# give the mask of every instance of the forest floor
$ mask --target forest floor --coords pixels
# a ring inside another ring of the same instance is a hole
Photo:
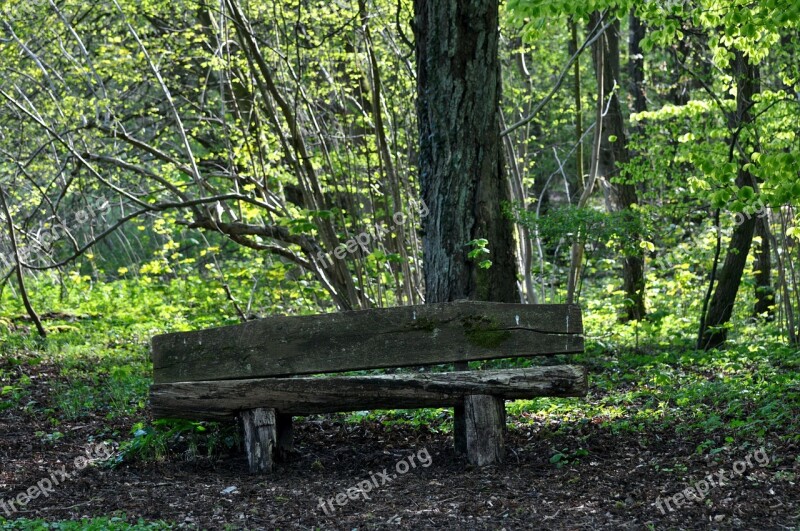
[[[423,423],[392,424],[370,416],[356,423],[342,415],[298,419],[295,424],[295,455],[269,476],[251,476],[241,454],[216,452],[213,458],[177,453],[153,460],[123,460],[112,467],[99,461],[86,466],[81,457],[95,458],[105,440],[127,437],[132,423],[150,415],[146,408],[135,417],[115,416],[96,410],[59,423],[55,432],[52,414],[40,413],[60,406],[52,400],[62,368],[47,362],[13,366],[13,371],[24,371],[28,383],[24,401],[0,411],[0,504],[0,528],[43,528],[41,523],[105,517],[91,529],[116,528],[117,523],[141,521],[137,528],[176,526],[207,529],[557,529],[574,530],[621,529],[800,529],[800,444],[790,422],[769,431],[755,444],[732,444],[730,439],[682,431],[679,426],[649,424],[638,430],[612,430],[604,418],[558,421],[526,413],[510,415],[506,462],[498,467],[471,468],[453,451],[451,434]],[[46,479],[56,483],[46,495],[12,507],[8,503],[37,484],[47,488]],[[675,496],[694,485],[700,495],[678,507]],[[607,391],[593,385],[588,401],[600,402]],[[0,359],[0,368],[10,369],[8,362]],[[706,451],[718,439],[717,450]],[[324,508],[320,500],[332,500]],[[78,523],[76,529],[91,527]]]

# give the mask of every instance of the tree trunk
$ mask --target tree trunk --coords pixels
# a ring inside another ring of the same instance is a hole
[[[633,105],[632,110],[636,113],[644,112],[647,108],[646,101],[645,84],[644,86],[645,76],[643,50],[641,44],[646,35],[646,29],[640,18],[636,15],[635,6],[631,11],[629,17],[629,29],[630,33],[629,44],[629,62],[630,92],[633,98]]]
[[[427,303],[469,299],[518,303],[512,222],[501,213],[501,202],[510,200],[500,133],[499,105],[501,90],[500,65],[498,55],[499,0],[467,0],[456,2],[444,2],[440,0],[414,0],[418,102],[417,108],[420,143],[419,171],[422,196],[431,213],[424,221],[423,232],[424,271]],[[477,261],[469,258],[469,242],[481,238],[488,240],[490,268],[480,268]],[[455,408],[455,436],[457,449],[466,450],[466,439],[463,408]]]
[[[754,271],[755,281],[755,291],[756,301],[753,311],[755,317],[764,316],[768,320],[772,320],[774,316],[775,293],[771,281],[771,251],[768,222],[768,216],[763,216],[756,219],[755,234],[760,239],[755,256]]]
[[[752,216],[744,216],[744,221],[734,229],[723,266],[718,279],[718,283],[707,312],[702,318],[698,340],[698,347],[706,350],[721,346],[727,338],[727,330],[725,326],[730,320],[741,280],[751,246],[757,218]],[[737,85],[737,111],[730,117],[729,124],[731,131],[735,131],[731,140],[731,153],[734,153],[741,137],[748,132],[743,130],[753,119],[750,109],[753,104],[753,96],[760,92],[759,68],[750,64],[742,52],[737,51],[733,64],[734,74]],[[745,161],[740,158],[736,181],[737,187],[750,186],[755,187],[755,179],[745,168]]]
[[[584,147],[583,136],[584,132],[583,121],[580,61],[576,60],[574,66],[574,71],[573,96],[575,107],[575,121],[576,157],[576,167],[578,195],[580,195],[585,187],[584,158]],[[578,49],[578,23],[574,16],[569,19],[570,39],[568,50],[570,57],[574,56]]]
[[[618,95],[620,87],[620,24],[618,20],[605,31],[605,35],[591,45],[595,50],[594,58],[599,52],[604,54],[602,76],[595,64],[598,82],[603,84],[602,93],[609,99],[608,110],[603,120],[603,131],[599,163],[599,175],[604,178],[604,192],[607,198],[607,206],[610,211],[622,212],[624,217],[633,219],[636,214],[631,207],[637,203],[636,187],[632,184],[611,182],[619,176],[620,166],[630,161],[625,128],[625,120]],[[640,320],[645,316],[644,277],[644,260],[640,248],[623,250],[623,287],[627,301],[625,312],[625,320]],[[589,25],[593,27],[599,23],[599,14],[595,12]],[[627,234],[626,238],[635,243],[641,238],[638,234]]]
[[[727,338],[727,331],[724,327],[731,318],[735,300],[751,245],[756,219],[751,217],[735,228],[730,241],[724,264],[718,278],[718,284],[713,296],[701,330],[699,348],[707,350],[721,346]]]

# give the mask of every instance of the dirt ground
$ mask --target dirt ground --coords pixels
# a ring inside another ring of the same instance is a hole
[[[113,468],[84,463],[77,457],[97,457],[102,447],[86,445],[98,434],[128,434],[135,419],[87,417],[56,427],[65,435],[52,443],[35,432],[51,433],[55,429],[46,419],[16,407],[0,412],[0,503],[0,516],[60,520],[124,514],[129,520],[164,520],[182,526],[209,529],[537,529],[560,530],[633,529],[800,529],[800,448],[768,438],[764,445],[769,463],[764,466],[739,454],[700,455],[695,451],[701,440],[692,440],[673,431],[615,434],[591,422],[560,435],[535,424],[510,429],[507,440],[508,457],[504,465],[475,469],[454,453],[451,438],[422,427],[400,426],[387,427],[378,422],[345,423],[323,417],[297,420],[295,429],[296,455],[269,476],[250,476],[242,454],[188,461],[178,456],[156,463],[123,463]],[[49,493],[10,508],[8,502],[46,478],[55,483]],[[706,493],[678,508],[674,496],[693,484]],[[559,468],[550,459],[557,449],[586,449]],[[45,379],[34,379],[31,398],[46,404],[48,385]]]

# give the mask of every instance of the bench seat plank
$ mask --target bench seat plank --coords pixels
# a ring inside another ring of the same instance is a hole
[[[576,305],[531,305],[463,301],[457,302],[388,308],[305,316],[276,316],[225,327],[155,336],[151,341],[155,383],[265,378],[413,366],[527,356],[576,353],[584,351],[583,332],[580,308]]]
[[[154,384],[151,388],[151,403],[155,418],[185,418],[195,420],[219,420],[235,418],[239,411],[260,408],[273,408],[283,415],[300,415],[378,409],[408,409],[428,407],[451,407],[461,403],[467,395],[492,395],[501,399],[524,399],[544,396],[565,397],[583,397],[587,391],[587,375],[584,366],[561,365],[517,369],[455,372],[394,374],[388,375],[250,379],[242,380],[183,382],[164,384]]]

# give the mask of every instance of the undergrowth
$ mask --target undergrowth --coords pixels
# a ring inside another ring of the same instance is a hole
[[[642,322],[622,323],[617,320],[625,301],[613,282],[585,285],[582,301],[587,349],[582,355],[530,359],[516,358],[471,364],[474,369],[569,363],[587,365],[591,375],[587,398],[543,398],[511,402],[507,406],[510,430],[536,429],[540,437],[583,431],[588,424],[595,430],[635,434],[655,430],[672,430],[715,442],[707,446],[709,451],[726,442],[762,440],[767,434],[788,441],[800,439],[800,356],[798,349],[786,345],[776,324],[752,320],[743,309],[736,314],[726,350],[705,352],[693,349],[697,304],[693,301],[675,312],[674,297],[680,292],[682,300],[699,301],[704,283],[692,268],[671,262],[669,267],[649,272],[649,317]],[[60,310],[44,322],[51,333],[45,340],[35,337],[16,304],[4,304],[0,322],[0,411],[18,407],[26,414],[47,419],[53,430],[41,437],[58,440],[62,423],[96,416],[128,426],[122,430],[111,430],[95,436],[116,439],[121,460],[159,460],[177,456],[188,459],[207,459],[239,449],[241,443],[235,423],[214,423],[177,420],[149,420],[146,401],[151,378],[149,339],[159,333],[235,323],[229,307],[222,312],[211,287],[197,289],[188,305],[185,280],[146,287],[131,280],[93,284],[83,277],[66,293],[44,277],[36,285],[36,305]],[[452,429],[452,412],[446,409],[366,411],[338,415],[347,423],[381,422],[390,427],[396,425],[424,426],[435,432],[449,433]],[[47,378],[50,388],[46,402],[32,400],[30,390],[35,378]],[[588,266],[602,280],[607,263],[599,259]],[[554,464],[567,461],[572,453],[557,451]],[[307,303],[302,302],[287,313],[307,313]],[[742,308],[750,302],[745,293]]]

